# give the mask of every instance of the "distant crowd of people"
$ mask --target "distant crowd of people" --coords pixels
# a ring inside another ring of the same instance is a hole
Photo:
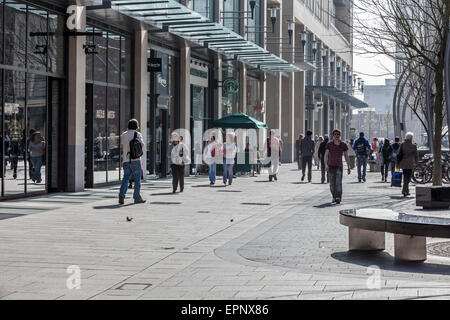
[[[340,203],[342,199],[343,157],[347,165],[347,172],[349,176],[356,163],[358,182],[366,182],[366,169],[368,160],[376,160],[381,167],[382,182],[387,182],[389,167],[392,175],[400,167],[403,171],[403,187],[402,192],[404,196],[409,195],[409,185],[413,169],[418,162],[417,146],[413,142],[413,134],[409,131],[405,136],[405,141],[400,144],[400,138],[396,137],[393,143],[386,139],[380,141],[375,137],[371,144],[361,131],[357,140],[341,141],[341,130],[335,129],[332,133],[331,142],[328,136],[312,138],[312,132],[308,130],[305,136],[300,135],[296,143],[296,152],[298,168],[302,173],[300,181],[304,181],[307,173],[308,182],[312,182],[312,169],[313,165],[321,169],[321,183],[329,183],[332,196],[332,203]],[[121,135],[124,157],[123,165],[124,175],[119,195],[119,204],[123,204],[131,176],[135,182],[133,199],[135,203],[145,203],[140,194],[140,183],[142,172],[141,157],[145,146],[141,135],[138,131],[139,125],[137,120],[133,119],[128,122],[128,130]],[[218,159],[223,159],[223,185],[233,185],[233,168],[238,150],[236,143],[236,136],[232,133],[227,133],[225,143],[216,140],[216,136],[212,135],[203,151],[202,160],[209,166],[209,178],[211,187],[216,183],[216,172]],[[169,150],[171,165],[173,193],[184,191],[184,179],[186,166],[191,164],[190,151],[187,145],[183,143],[183,137],[174,131],[171,136],[171,143]],[[269,181],[277,181],[283,149],[283,141],[275,135],[273,130],[269,130],[267,139],[264,144],[264,151]],[[35,166],[39,166],[38,162],[34,161]],[[198,167],[196,162],[196,173]]]

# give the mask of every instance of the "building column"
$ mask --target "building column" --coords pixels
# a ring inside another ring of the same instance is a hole
[[[339,102],[337,102],[335,106],[335,123],[336,128],[342,130],[341,111],[341,105],[343,105]]]
[[[179,76],[180,86],[180,129],[186,130],[186,132],[190,132],[191,101],[190,76],[191,54],[191,48],[187,46],[180,48],[180,72]],[[185,169],[185,174],[187,177],[190,173],[190,166],[186,164]]]
[[[243,113],[247,113],[247,68],[245,64],[243,63],[239,63],[239,71],[240,69],[239,76],[239,112]]]
[[[148,116],[147,112],[148,108],[147,104],[148,86],[148,62],[147,58],[148,52],[148,34],[147,30],[140,30],[135,33],[135,54],[134,77],[134,110],[135,118],[140,122],[140,131],[143,137],[147,150],[149,147],[149,141],[146,141],[147,137],[147,122]],[[142,159],[143,163],[146,164],[146,160],[147,152],[144,152]],[[144,181],[146,177],[146,171],[145,169]]]
[[[184,47],[180,49],[180,128],[190,131],[190,101],[191,100],[190,93],[190,71],[191,47]]]
[[[323,136],[323,105],[322,108],[318,109],[318,128],[316,128],[319,136]]]
[[[216,82],[218,86],[216,88],[215,87],[213,92],[214,96],[214,112],[213,119],[218,119],[222,118],[222,89],[223,91],[222,84],[222,59],[220,55],[219,54],[215,54],[214,59],[214,79]]]
[[[277,129],[281,131],[281,108],[282,104],[281,97],[282,83],[282,79],[280,72],[275,74],[267,74],[267,79],[266,83],[267,87],[267,99],[266,108],[267,120],[267,124],[270,129]],[[279,42],[282,35],[281,25],[282,19],[282,10],[278,10],[278,18],[275,25],[275,32],[267,35],[268,41],[269,43]],[[281,44],[267,44],[267,50],[272,53],[276,55],[280,56]],[[267,15],[266,20],[266,25],[271,26],[272,24],[270,17],[270,15]],[[269,39],[272,38],[273,40]]]
[[[84,190],[85,180],[85,109],[86,94],[85,90],[86,84],[86,55],[82,46],[86,43],[86,36],[69,36],[68,43],[68,104],[67,123],[68,127],[67,166],[67,180],[66,191],[71,192],[78,192]],[[82,12],[81,17],[81,32],[86,32],[86,7],[81,7]]]
[[[294,98],[294,132],[295,140],[297,140],[300,134],[305,134],[304,122],[305,124],[305,72],[296,72],[294,75],[294,89],[295,93]],[[301,33],[304,29],[302,25],[296,24],[293,37],[295,37],[295,42],[301,46]]]
[[[281,136],[284,146],[281,161],[285,163],[290,163],[294,162],[295,156],[295,143],[296,139],[294,133],[295,120],[294,103],[295,98],[294,95],[294,83],[295,77],[293,71],[286,74],[288,75],[282,77],[282,90],[281,94],[282,98],[281,128]],[[294,14],[293,1],[283,1],[282,30],[282,37],[287,39],[289,38],[288,29],[288,24],[285,22],[289,20],[294,20]],[[282,56],[287,62],[294,63],[294,52],[292,51],[283,52]],[[292,35],[292,42],[290,47],[295,48],[296,40],[294,35]]]

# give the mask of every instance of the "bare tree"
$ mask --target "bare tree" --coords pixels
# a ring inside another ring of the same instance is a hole
[[[354,2],[354,8],[355,12],[352,29],[355,37],[355,50],[363,54],[383,54],[396,60],[399,68],[408,68],[408,72],[412,72],[420,75],[418,79],[425,79],[425,86],[423,82],[416,91],[412,105],[412,109],[427,129],[427,112],[423,112],[426,105],[426,99],[429,95],[432,109],[432,126],[434,130],[429,136],[433,136],[434,159],[433,186],[442,185],[441,143],[444,113],[444,97],[445,89],[444,79],[445,51],[449,32],[450,0],[359,0]],[[426,75],[431,75],[431,92],[427,87]]]

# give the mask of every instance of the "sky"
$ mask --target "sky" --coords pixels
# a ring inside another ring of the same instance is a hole
[[[353,56],[353,72],[363,79],[365,85],[385,85],[385,79],[393,79],[395,71],[395,63],[393,59],[384,55],[365,54],[361,54],[356,48]],[[366,21],[373,21],[378,18],[366,12],[359,12],[356,9],[353,13]],[[359,47],[357,30],[355,30],[354,39],[354,44],[355,48]],[[355,95],[359,98],[362,98],[362,95]]]

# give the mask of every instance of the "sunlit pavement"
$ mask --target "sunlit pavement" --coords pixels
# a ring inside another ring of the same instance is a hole
[[[224,186],[219,176],[215,186],[211,187],[207,176],[188,177],[184,193],[171,194],[171,180],[149,181],[143,185],[142,196],[150,202],[133,206],[130,189],[124,206],[117,206],[118,186],[71,194],[60,194],[0,203],[0,298],[5,299],[387,299],[450,298],[450,239],[428,239],[428,260],[424,263],[398,263],[393,259],[393,235],[386,235],[386,251],[373,254],[347,252],[347,228],[339,224],[338,211],[345,208],[378,207],[400,209],[413,214],[450,217],[450,211],[423,211],[415,207],[414,188],[411,197],[402,198],[400,188],[391,188],[388,183],[382,183],[380,173],[368,173],[367,183],[358,183],[355,172],[344,178],[344,192],[342,205],[330,205],[331,197],[328,184],[320,184],[320,172],[313,171],[313,183],[302,183],[296,165],[283,164],[277,182],[268,182],[267,173],[254,177],[245,176],[236,178],[231,186]]]

